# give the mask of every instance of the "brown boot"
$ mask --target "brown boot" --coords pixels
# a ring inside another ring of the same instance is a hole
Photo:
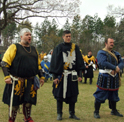
[[[25,103],[24,105],[23,103],[23,108],[24,120],[26,122],[34,122],[31,117],[30,114],[31,116],[31,104],[29,103]]]
[[[12,115],[13,116],[9,117],[9,122],[15,122],[16,114],[17,116],[17,111],[13,111],[12,109]]]

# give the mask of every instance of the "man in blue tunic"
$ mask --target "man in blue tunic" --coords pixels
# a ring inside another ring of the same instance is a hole
[[[47,82],[48,78],[51,78],[52,76],[53,75],[49,74],[50,62],[48,61],[48,57],[46,56],[44,56],[44,58],[41,63],[41,66],[43,71],[43,75],[45,78],[45,82]]]
[[[117,51],[112,50],[114,45],[114,40],[111,38],[109,38],[105,40],[105,48],[101,49],[103,50],[98,51],[97,58],[99,69],[99,73],[97,83],[97,89],[95,93],[94,92],[95,101],[95,105],[94,118],[100,118],[99,113],[99,111],[101,103],[104,103],[107,98],[109,101],[109,106],[111,110],[112,108],[111,115],[114,115],[122,117],[124,116],[118,112],[116,108],[116,102],[120,101],[119,100],[118,94],[118,90],[120,85],[120,77],[119,73],[121,68],[122,70],[123,66],[123,62],[120,55]]]

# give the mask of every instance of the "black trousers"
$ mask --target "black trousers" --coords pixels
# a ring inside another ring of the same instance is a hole
[[[63,102],[58,100],[57,101],[57,114],[62,114]],[[69,103],[69,111],[70,115],[74,115],[75,113],[75,103],[71,102],[73,103]]]

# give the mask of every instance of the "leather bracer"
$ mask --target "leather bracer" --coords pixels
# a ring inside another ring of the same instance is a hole
[[[78,73],[78,77],[81,77],[82,79],[82,70],[79,70]]]
[[[9,70],[8,66],[7,68],[7,63],[3,61],[1,61],[1,65],[4,75],[5,76],[9,76],[10,75]]]

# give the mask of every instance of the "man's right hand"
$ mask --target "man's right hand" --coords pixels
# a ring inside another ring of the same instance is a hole
[[[6,78],[8,79],[5,79],[6,84],[12,84],[12,79],[10,78]]]
[[[58,84],[59,80],[58,78],[57,78],[53,80],[54,84]]]
[[[117,66],[116,65],[116,70],[114,70],[118,73],[120,70],[121,69]]]

